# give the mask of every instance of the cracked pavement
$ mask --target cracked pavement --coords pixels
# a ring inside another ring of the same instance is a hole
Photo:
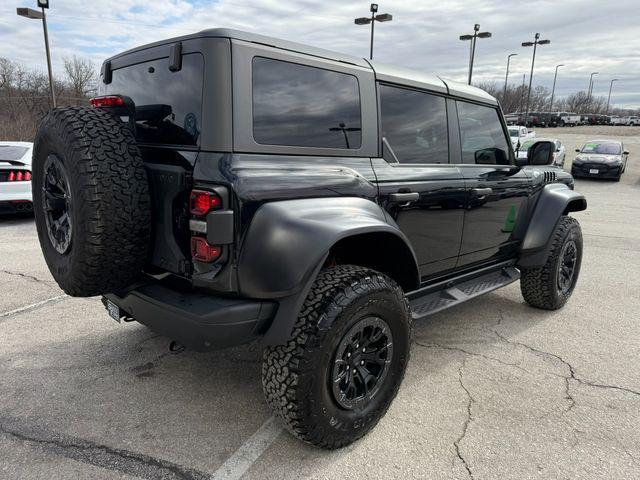
[[[640,479],[640,322],[640,129],[623,139],[631,152],[628,170],[620,183],[577,179],[575,188],[588,196],[589,210],[576,214],[584,230],[585,256],[577,290],[564,309],[554,312],[535,310],[523,303],[518,282],[415,324],[411,359],[402,388],[386,416],[366,438],[340,451],[326,452],[304,445],[282,431],[249,468],[243,478],[270,479],[396,478],[461,479]],[[109,319],[99,299],[66,298],[53,281],[40,254],[32,219],[1,217],[0,222],[0,392],[0,478],[39,479],[95,478],[194,479],[214,478],[218,470],[271,416],[262,398],[260,381],[261,351],[257,345],[204,354],[187,351],[176,355],[168,353],[168,340],[135,323],[120,325]],[[606,136],[592,128],[545,130],[539,136],[559,136],[569,152],[590,137]]]

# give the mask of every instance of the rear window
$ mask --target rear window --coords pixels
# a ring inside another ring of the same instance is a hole
[[[358,81],[355,76],[314,67],[260,57],[256,57],[253,61],[252,69],[253,85],[253,133],[255,141],[261,144],[342,149],[356,149],[361,147],[361,113]]]
[[[28,149],[27,147],[15,146],[0,145],[0,161],[18,161],[27,153]]]
[[[129,96],[135,104],[136,137],[139,142],[146,143],[194,146],[199,145],[201,129],[204,62],[201,53],[183,55],[181,70],[174,72],[170,71],[168,57],[113,70],[112,81],[109,85],[101,85],[101,94],[119,94]]]

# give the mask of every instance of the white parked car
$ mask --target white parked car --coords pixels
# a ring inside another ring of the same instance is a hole
[[[515,151],[518,147],[518,145],[528,139],[535,138],[535,132],[531,131],[525,126],[514,125],[512,126],[508,126],[508,130],[512,145],[512,146]]]
[[[620,125],[624,124],[624,118],[617,115],[614,115],[610,116],[610,124],[613,125]]]
[[[582,124],[580,115],[573,113],[565,112],[559,112],[558,115],[560,119],[560,126],[566,127],[567,126],[574,126]]]
[[[516,153],[518,158],[527,158],[527,154],[528,150],[535,142],[542,141],[550,141],[554,143],[556,147],[555,148],[552,165],[563,169],[566,153],[565,147],[559,139],[548,139],[536,138],[534,139],[528,139],[523,142],[520,147]]]
[[[640,117],[636,116],[628,116],[630,117],[626,117],[625,120],[624,124],[628,126],[635,126],[640,125]]]
[[[31,165],[33,144],[29,142],[0,142],[0,213],[32,212],[32,202],[31,175]]]

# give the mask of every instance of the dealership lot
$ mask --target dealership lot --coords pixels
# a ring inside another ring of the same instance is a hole
[[[240,478],[517,478],[637,478],[640,474],[640,377],[638,373],[640,284],[640,127],[578,127],[537,130],[538,137],[559,137],[566,145],[568,171],[574,150],[593,137],[622,139],[630,153],[628,168],[620,183],[577,179],[575,188],[588,196],[589,210],[576,214],[584,229],[585,253],[581,276],[573,297],[564,309],[552,313],[533,309],[524,304],[517,283],[415,324],[412,357],[402,389],[385,418],[366,438],[343,450],[328,452],[305,446],[282,431],[263,401],[260,384],[261,352],[257,345],[204,354],[188,352],[169,354],[168,341],[136,323],[119,325],[109,319],[99,299],[66,298],[54,283],[41,256],[32,218],[1,218],[0,223],[0,385],[0,478]]]

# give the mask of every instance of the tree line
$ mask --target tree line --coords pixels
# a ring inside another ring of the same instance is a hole
[[[550,111],[553,107],[553,111],[563,111],[581,114],[607,114],[607,96],[589,96],[587,91],[579,91],[562,98],[555,97],[551,108],[551,91],[547,88],[539,85],[531,88],[529,111],[537,112]],[[480,82],[476,86],[484,90],[498,99],[504,113],[525,112],[526,108],[528,85],[508,85],[505,92],[504,86],[494,82]],[[608,114],[624,116],[638,114],[639,110],[617,108],[610,105]]]
[[[0,57],[0,140],[25,141],[32,141],[40,121],[50,107],[50,91],[48,77],[46,73],[36,70],[26,68],[22,64]],[[74,56],[64,59],[64,77],[54,76],[54,92],[58,106],[67,106],[88,105],[88,99],[95,95],[98,75],[95,66],[90,60]]]
[[[32,141],[39,123],[41,119],[50,107],[48,75],[40,71],[26,68],[22,65],[4,58],[0,58],[0,140]],[[88,105],[88,99],[96,94],[98,74],[94,64],[90,60],[74,56],[64,59],[64,76],[54,78],[54,90],[58,106]],[[496,97],[505,113],[525,112],[528,85],[509,85],[505,91],[504,86],[494,82],[481,82],[476,85]],[[590,96],[584,91],[579,91],[562,98],[554,98],[553,110],[580,113],[606,113],[607,98],[603,96]],[[549,111],[551,103],[551,92],[547,87],[535,86],[531,92],[529,111]],[[627,115],[640,114],[639,110],[634,111],[611,107],[608,114]]]

